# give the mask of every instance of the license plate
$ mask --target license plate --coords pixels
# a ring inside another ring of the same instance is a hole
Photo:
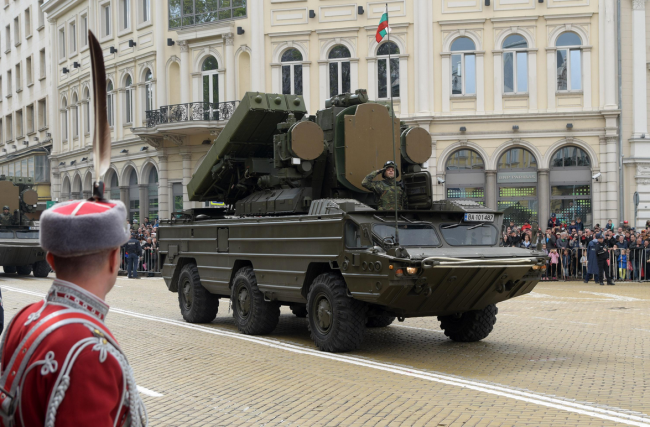
[[[494,214],[471,213],[466,213],[465,215],[464,213],[464,221],[467,222],[494,222]]]

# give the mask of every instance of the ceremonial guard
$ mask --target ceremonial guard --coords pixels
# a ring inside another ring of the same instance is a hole
[[[58,204],[44,212],[40,219],[40,245],[47,253],[47,260],[57,276],[43,301],[25,307],[16,314],[9,325],[1,343],[0,394],[0,425],[23,427],[112,427],[119,426],[138,427],[147,425],[146,411],[140,399],[131,367],[116,340],[104,323],[109,308],[104,299],[115,283],[120,264],[120,247],[130,238],[126,226],[126,207],[119,201],[103,200],[103,182],[93,183],[93,198],[85,201],[74,201]],[[110,165],[110,131],[106,115],[106,78],[101,45],[89,31],[89,41],[93,79],[95,123],[94,150],[94,170],[98,177],[104,176]]]
[[[395,210],[396,200],[398,204],[398,209],[406,209],[406,200],[405,193],[402,182],[396,183],[396,179],[399,175],[394,161],[387,161],[383,169],[377,170],[372,172],[365,177],[362,182],[362,186],[367,189],[374,192],[378,198],[378,210]],[[374,181],[374,178],[380,173],[384,179],[379,181]],[[397,197],[394,193],[397,192]]]

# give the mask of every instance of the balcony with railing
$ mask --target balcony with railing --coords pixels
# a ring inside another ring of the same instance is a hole
[[[240,101],[228,101],[219,103],[199,102],[194,102],[181,104],[161,106],[160,109],[145,111],[145,124],[146,128],[153,128],[162,125],[190,122],[217,122],[229,120]]]

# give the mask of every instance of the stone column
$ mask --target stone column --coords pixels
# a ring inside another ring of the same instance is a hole
[[[608,220],[610,217],[617,226],[621,219],[618,216],[618,164],[617,160],[618,144],[618,136],[607,136],[606,139],[607,165],[607,177],[606,181],[607,194],[606,203]]]
[[[498,205],[497,200],[497,171],[493,170],[485,170],[485,203],[488,208],[496,210]]]
[[[178,43],[181,51],[180,56],[181,61],[180,70],[181,79],[180,83],[181,95],[181,103],[190,103],[190,62],[189,47],[186,41],[180,41]]]
[[[549,218],[550,212],[550,190],[549,169],[539,169],[538,172],[538,221],[541,226],[540,226],[544,231]]]
[[[165,50],[166,44],[165,32],[167,27],[164,16],[164,9],[167,5],[167,2],[150,2],[153,9],[154,17],[156,24],[154,28],[156,44],[155,75],[154,77],[156,81],[155,87],[156,91],[156,99],[154,103],[154,108],[167,104],[166,69],[165,70],[166,60]]]
[[[187,152],[182,153],[183,181],[183,206],[184,210],[192,208],[191,207],[187,191],[187,186],[190,180],[192,175],[191,162],[191,153]]]
[[[607,222],[608,218],[606,184],[608,178],[607,147],[607,142],[605,136],[599,136],[599,163],[601,175],[597,184],[593,187],[592,194],[597,190],[600,194],[600,204],[598,207],[598,216],[602,224]]]
[[[252,90],[255,91],[265,92],[266,83],[265,78],[266,61],[265,54],[264,25],[264,0],[249,0],[248,5],[248,9],[250,16],[251,46],[251,65],[252,71],[251,82]]]
[[[632,138],[640,138],[642,134],[646,134],[646,138],[648,138],[647,118],[648,114],[647,107],[647,83],[646,54],[646,37],[641,37],[637,35],[646,35],[646,0],[633,0],[633,9],[632,13],[633,29],[634,36],[632,38],[633,46],[632,63],[633,85],[633,106],[632,110],[633,118],[633,133]],[[643,157],[650,157],[650,150],[646,149],[639,153],[633,153],[634,156]]]
[[[159,169],[158,171],[159,177],[159,184],[158,195],[159,211],[158,215],[161,219],[165,218],[170,218],[169,196],[168,181],[168,156],[164,155],[157,156]]]
[[[537,87],[537,49],[532,49],[528,51],[529,64],[528,62],[528,81],[529,103],[529,112],[538,112]]]
[[[125,204],[127,211],[127,217],[129,217],[130,202],[129,199],[129,187],[128,185],[126,186],[119,186],[120,194],[120,200]]]
[[[450,111],[451,82],[451,75],[450,77],[451,70],[450,59],[451,53],[441,53],[442,65],[441,70],[442,84],[442,113],[449,113]]]
[[[484,99],[485,83],[484,60],[484,52],[481,51],[476,53],[476,102],[477,114],[485,114],[485,103]]]
[[[226,82],[225,83],[225,101],[234,101],[236,97],[235,94],[235,66],[234,43],[234,37],[233,33],[228,33],[223,35],[225,43],[225,66],[226,70],[225,75]]]
[[[591,72],[583,72],[583,110],[588,111],[592,110],[592,95]],[[591,47],[583,47],[582,52],[583,66],[585,70],[591,70]],[[617,62],[613,60],[608,62],[616,63]],[[616,104],[613,108],[617,108]]]
[[[415,91],[415,115],[430,115],[433,110],[434,91],[433,60],[433,3],[426,1],[413,1],[414,19],[414,27],[415,35],[414,40],[415,48],[414,57],[415,71],[414,75],[417,88]]]
[[[555,111],[556,107],[556,87],[557,83],[556,66],[556,47],[547,47],[546,50],[547,56],[546,60],[547,66],[547,76],[546,74],[547,82],[547,111],[551,112]]]
[[[138,184],[139,193],[139,197],[140,205],[139,211],[140,217],[140,221],[143,222],[144,218],[148,216],[148,188],[148,184]]]
[[[616,13],[615,0],[605,0],[605,24],[604,33],[601,39],[605,46],[604,65],[605,81],[605,96],[604,109],[618,109],[616,96],[617,88],[617,75],[616,71],[617,67],[616,54]],[[583,66],[583,70],[588,70],[592,67],[585,60]],[[645,52],[642,51],[643,61],[645,64]]]
[[[493,84],[494,110],[494,114],[501,114],[503,110],[503,104],[502,100],[503,96],[503,76],[502,51],[493,51],[493,61],[494,79]]]
[[[367,82],[368,88],[367,87],[368,93],[368,99],[377,99],[377,79],[376,75],[377,59],[375,58],[367,58],[367,78],[368,78]]]

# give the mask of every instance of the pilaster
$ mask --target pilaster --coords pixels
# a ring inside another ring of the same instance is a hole
[[[190,62],[189,47],[186,41],[179,41],[178,43],[181,51],[180,54],[181,63],[180,67],[181,81],[180,83],[181,87],[181,103],[187,103],[191,102],[190,97]]]
[[[493,209],[497,209],[497,170],[485,170],[485,203],[488,208]]]
[[[550,186],[549,169],[538,169],[538,222],[543,230],[544,230],[548,221],[550,213]]]

